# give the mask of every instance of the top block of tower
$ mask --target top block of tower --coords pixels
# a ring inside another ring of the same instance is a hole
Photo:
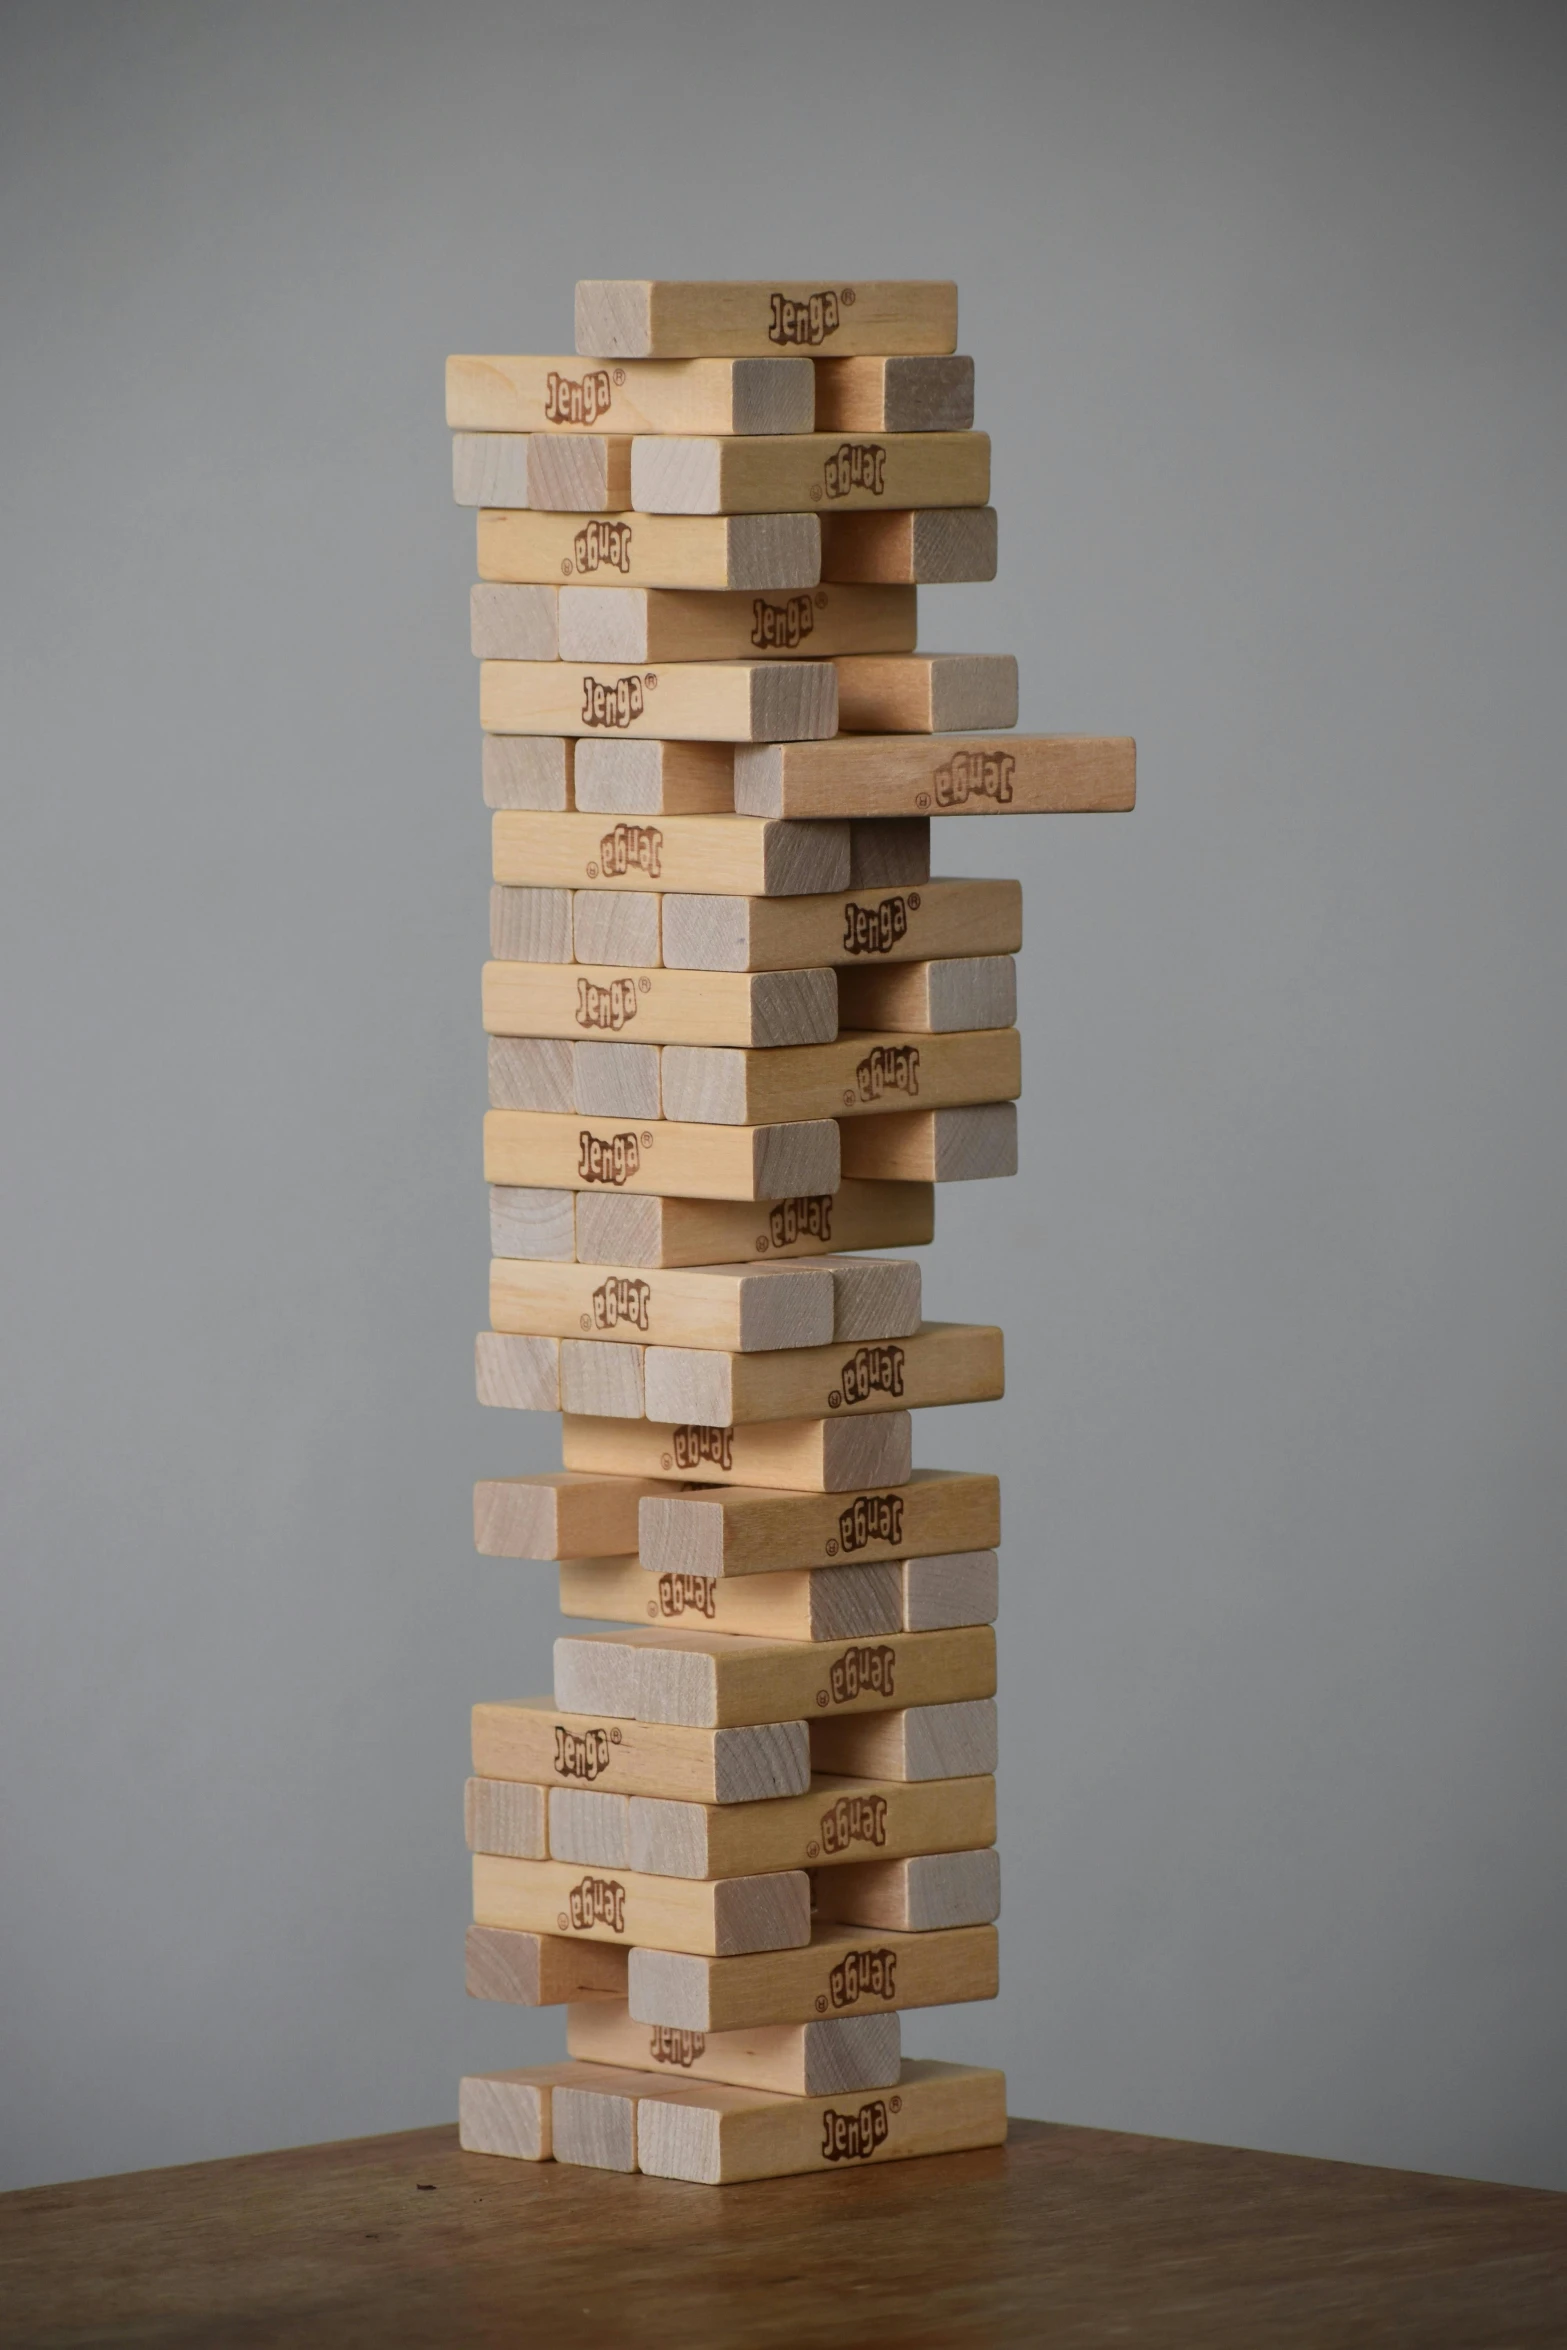
[[[765,356],[786,353],[832,356],[954,353],[957,339],[957,288],[951,281],[800,282],[589,280],[576,286],[576,343],[578,354],[614,359]]]

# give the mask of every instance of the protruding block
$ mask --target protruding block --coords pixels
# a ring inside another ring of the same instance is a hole
[[[856,1779],[906,1781],[964,1781],[997,1770],[997,1713],[994,1699],[976,1699],[812,1723],[812,1753],[814,1769]],[[958,1841],[980,1844],[991,1840],[981,1833]]]
[[[487,807],[549,812],[567,811],[573,807],[573,744],[569,738],[533,736],[523,737],[486,736],[482,752],[483,797]]]
[[[896,2091],[838,2094],[836,2100],[775,2096],[738,2088],[689,2086],[682,2101],[651,2096],[638,2101],[636,2123],[638,2168],[653,2175],[716,2184],[826,2170],[1003,2144],[1007,2129],[1005,2079],[1001,2073],[922,2060],[905,2060]]]
[[[491,499],[478,517],[477,570],[483,579],[557,584],[571,580],[677,589],[791,591],[815,586],[819,578],[821,530],[815,513],[701,517],[559,515],[500,509],[505,502]]]
[[[882,1777],[820,1775],[802,1797],[740,1806],[718,1807],[649,1798],[629,1798],[628,1864],[643,1873],[705,1879],[770,1869],[838,1866],[862,1859],[965,1850],[993,1840],[995,1832],[995,1783],[989,1775],[917,1779],[907,1773]],[[813,1744],[826,1725],[813,1723]]]
[[[672,590],[592,584],[559,589],[558,657],[569,661],[649,663],[808,658],[819,660],[838,653],[912,652],[917,640],[916,588],[899,585],[796,590],[792,592]],[[499,656],[520,659],[555,658],[557,654],[520,651]],[[503,588],[488,593],[550,595],[545,589]]]
[[[644,1390],[649,1420],[728,1426],[840,1414],[876,1414],[943,1404],[992,1400],[1004,1393],[1003,1334],[995,1326],[927,1323],[903,1338],[798,1350],[788,1355],[739,1355],[721,1351],[651,1347],[644,1361]]]
[[[639,1345],[602,1340],[585,1341],[568,1339],[557,1342],[560,1347],[559,1382],[559,1408],[564,1411],[620,1419],[641,1419],[645,1409],[644,1372],[645,1349]]]
[[[466,1989],[469,1996],[527,2006],[546,2006],[597,2000],[626,2000],[628,1952],[613,1945],[573,1942],[559,1936],[469,1925],[466,1937]]]
[[[714,2035],[634,2022],[624,2006],[588,2002],[567,2015],[567,2039],[572,2058],[689,2080],[714,2081],[787,2095],[816,2096],[888,2086],[899,2079],[902,2060],[897,2012],[807,2021]]]
[[[559,1342],[553,1338],[481,1332],[476,1339],[476,1392],[480,1404],[533,1411],[554,1411],[562,1409],[558,1356]]]
[[[670,1120],[639,1126],[581,1114],[570,1117],[492,1109],[484,1122],[484,1173],[490,1184],[676,1196],[735,1201],[768,1201],[833,1192],[838,1188],[841,1162],[840,1127],[831,1118],[719,1128]]]
[[[837,982],[833,970],[745,973],[696,973],[679,970],[630,970],[612,965],[493,962],[485,964],[482,982],[483,1021],[489,1033],[525,1038],[614,1036],[629,1042],[738,1045],[763,1048],[824,1043],[838,1035]]]
[[[492,1108],[546,1114],[564,1114],[574,1107],[573,1069],[570,1041],[522,1036],[491,1036],[488,1041],[488,1091]]]
[[[527,506],[532,509],[570,514],[619,513],[629,509],[633,442],[629,436],[591,433],[528,435],[526,460]]]
[[[996,1620],[999,1603],[998,1559],[994,1550],[985,1549],[904,1560],[900,1568],[903,1629],[910,1631],[927,1631]]]
[[[559,1570],[560,1608],[565,1616],[631,1624],[641,1619],[690,1628],[696,1626],[753,1637],[817,1641],[862,1639],[903,1629],[902,1570],[897,1563],[797,1571],[731,1581],[671,1573],[648,1576],[637,1559],[563,1561]]]
[[[908,1104],[922,1104],[922,1115],[943,1107],[1012,1100],[1022,1089],[1019,1031],[1012,1028],[941,1035],[841,1030],[835,1042],[763,1050],[673,1043],[663,1051],[660,1091],[668,1118],[709,1124],[749,1125],[834,1115],[846,1123],[861,1117],[880,1125]]]
[[[490,896],[490,953],[497,959],[530,963],[569,965],[574,959],[572,892],[565,888],[523,888],[492,885]],[[613,901],[634,907],[641,900],[628,896]],[[611,893],[594,893],[609,898]]]
[[[1017,1017],[1016,965],[1010,956],[996,955],[890,965],[839,974],[839,1015],[842,1026],[865,1030],[937,1033],[1012,1027]]]
[[[716,1959],[681,1953],[634,1951],[629,1954],[628,2006],[636,2021],[698,2032],[741,2030],[823,2016],[875,2013],[990,1999],[998,1990],[998,1944],[995,1926],[871,1935],[852,1927],[818,1919],[808,1945],[795,1951]]]
[[[966,432],[974,422],[974,364],[971,358],[953,355],[888,356],[816,359],[815,364],[815,430],[819,432]]]
[[[807,356],[721,357],[631,362],[616,369],[598,367],[579,356],[455,356],[446,362],[446,421],[453,429],[479,432],[548,433],[606,430],[615,433],[792,433],[812,430],[818,394],[811,360]]]
[[[712,1632],[652,1629],[563,1637],[555,1643],[555,1703],[565,1711],[698,1727],[741,1726],[994,1695],[996,1638],[990,1626],[979,1626],[939,1633],[890,1636],[870,1644],[772,1641]]]
[[[713,1729],[580,1716],[556,1708],[550,1698],[476,1704],[472,1713],[472,1765],[476,1774],[627,1794],[638,1793],[704,1802],[751,1802],[803,1793],[809,1783],[809,1739],[805,1720]]]
[[[639,1553],[647,1569],[715,1575],[754,1574],[828,1563],[910,1557],[997,1545],[1000,1533],[999,1479],[980,1472],[921,1470],[900,1488],[860,1493],[851,1499],[730,1487],[701,1494],[651,1494],[639,1510]],[[932,1697],[993,1694],[990,1688],[932,1692]]]
[[[625,1868],[632,1865],[629,1796],[595,1789],[558,1787],[532,1790],[548,1805],[548,1856],[553,1859],[609,1868]],[[516,1857],[544,1857],[543,1853]],[[506,1782],[488,1782],[498,1787]]]
[[[917,1260],[835,1254],[815,1261],[831,1272],[834,1284],[834,1344],[850,1344],[865,1340],[909,1337],[921,1328],[922,1273]]]
[[[1018,1167],[1016,1107],[1011,1099],[970,1106],[903,1111],[872,1118],[844,1118],[840,1122],[843,1173],[867,1179],[943,1182],[1001,1178],[1016,1174]],[[989,1032],[998,1037],[1014,1036],[1015,1030]]]
[[[927,815],[1125,812],[1135,803],[1135,744],[1132,738],[1073,735],[1011,737],[1003,743],[980,738],[843,735],[816,744],[742,745],[736,752],[734,770],[735,807],[741,813],[770,818],[889,817],[908,813]],[[970,939],[967,951],[1012,951],[1005,940]]]
[[[838,674],[838,724],[845,733],[940,733],[1017,724],[1017,664],[1013,655],[943,654],[853,655],[835,663]],[[799,740],[800,730],[783,730]]]
[[[581,811],[618,816],[733,812],[733,746],[726,744],[651,740],[613,741],[585,738],[577,744],[575,768],[581,779],[581,795],[574,803]],[[493,740],[528,739],[498,737]]]
[[[835,1285],[831,1271],[812,1261],[695,1268],[606,1269],[601,1267],[493,1259],[490,1299],[494,1327],[574,1338],[580,1333],[647,1343],[726,1348],[742,1353],[822,1345],[833,1324]]]
[[[864,1861],[820,1872],[815,1882],[819,1917],[884,1930],[919,1932],[992,1923],[1000,1912],[999,1856],[994,1849],[882,1861]]]
[[[638,438],[632,447],[631,503],[638,511],[669,514],[769,513],[820,508],[825,512],[984,507],[990,491],[990,442],[984,433],[845,436],[833,433],[745,438],[687,436]]]
[[[575,1256],[574,1208],[575,1194],[569,1190],[497,1185],[490,1189],[490,1236],[492,1256],[570,1262]]]
[[[934,1236],[934,1192],[927,1186],[897,1184],[840,1186],[835,1193],[777,1200],[767,1205],[583,1193],[578,1202],[577,1253],[580,1261],[626,1266],[715,1264],[769,1257],[819,1256],[833,1249],[862,1249],[922,1245]],[[708,1417],[682,1410],[654,1415],[671,1418]],[[792,1410],[750,1417],[802,1417]]]
[[[579,353],[613,359],[722,357],[803,353],[812,356],[954,351],[957,331],[957,287],[950,281],[839,281],[834,284],[722,281],[584,280],[576,288],[576,344]]]
[[[655,824],[607,823],[592,813],[545,816],[509,811],[497,813],[492,827],[494,878],[500,883],[661,892],[672,890],[759,897],[792,896],[846,888],[850,861],[848,826],[834,823],[759,823],[726,816],[670,817]]]
[[[663,898],[662,951],[666,966],[711,969],[781,969],[832,964],[848,970],[965,954],[1012,954],[1022,943],[1022,890],[1015,880],[935,879],[915,887],[876,887],[790,898],[667,893]]]
[[[470,592],[471,649],[475,657],[533,661],[560,658],[558,623],[558,589],[543,584],[475,583]],[[914,593],[910,590],[845,590],[838,593]],[[854,645],[844,650],[904,649]]]
[[[845,583],[951,584],[993,581],[998,569],[998,530],[996,510],[988,506],[822,514],[822,579]]]
[[[930,878],[930,843],[928,819],[918,817],[850,821],[850,887],[860,890],[927,884]]]
[[[779,1421],[741,1427],[566,1416],[561,1454],[567,1467],[625,1475],[677,1475],[696,1483],[734,1483],[820,1492],[848,1491],[870,1482],[900,1483],[912,1472],[912,1422],[908,1412],[891,1412],[873,1417]]]
[[[465,1786],[465,1837],[470,1850],[526,1859],[543,1859],[549,1851],[544,1788],[517,1782],[470,1777]]]
[[[804,1871],[785,1871],[710,1881],[641,1876],[629,1871],[582,1871],[576,1863],[513,1860],[478,1854],[473,1859],[475,1922],[659,1949],[692,1950],[716,1956],[803,1945],[810,1935],[810,1884]]]
[[[571,1044],[573,1105],[586,1115],[634,1120],[657,1119],[662,1113],[660,1052],[655,1044],[578,1042]]]
[[[457,432],[452,438],[452,476],[454,501],[463,506],[524,508],[528,507],[528,435]]]
[[[661,961],[660,939],[661,897],[657,892],[586,889],[572,893],[572,959],[582,965],[626,965],[655,968]],[[557,957],[518,955],[501,958],[497,949],[491,948],[499,959],[533,962],[553,961]]]
[[[562,1471],[536,1473],[528,1477],[479,1481],[474,1490],[475,1545],[481,1555],[533,1559],[624,1554],[637,1546],[637,1505],[641,1498],[671,1491],[667,1482],[585,1475]]]
[[[666,663],[645,670],[611,663],[594,664],[487,661],[480,664],[480,723],[488,732],[586,735],[608,729],[624,735],[727,741],[785,741],[833,735],[839,723],[836,679],[830,662],[801,660],[786,662],[753,661]],[[888,690],[872,682],[859,688],[861,709],[883,707],[871,694]],[[879,727],[896,722],[879,716],[869,722]]]

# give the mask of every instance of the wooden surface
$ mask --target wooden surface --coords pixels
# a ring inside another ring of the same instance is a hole
[[[0,2198],[0,2291],[9,2350],[87,2350],[88,2345],[310,2350],[513,2350],[521,2343],[613,2343],[617,2350],[810,2350],[869,2341],[1059,2350],[1326,2350],[1353,2343],[1357,2350],[1556,2350],[1567,2333],[1567,2200],[1527,2190],[1016,2120],[1005,2148],[875,2167],[857,2175],[792,2178],[714,2194],[675,2182],[461,2154],[454,2126],[41,2189]]]

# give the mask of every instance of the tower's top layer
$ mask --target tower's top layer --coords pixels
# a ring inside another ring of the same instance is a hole
[[[954,353],[957,340],[957,287],[952,281],[791,282],[610,280],[577,282],[575,301],[576,345],[579,354],[608,358],[746,356],[808,351],[822,356],[934,354]]]

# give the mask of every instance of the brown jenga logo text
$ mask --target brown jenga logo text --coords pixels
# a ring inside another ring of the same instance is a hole
[[[714,1617],[716,1609],[716,1584],[711,1578],[690,1573],[663,1572],[658,1579],[658,1602],[660,1613],[667,1618],[676,1617],[689,1612],[698,1612],[710,1620]]]
[[[551,371],[547,378],[545,405],[547,420],[554,424],[590,426],[610,409],[613,393],[608,369],[590,369],[578,381]]]
[[[604,681],[587,674],[582,680],[583,698],[580,722],[590,728],[625,729],[641,716],[644,706],[644,686],[640,676],[628,674]]]
[[[917,1096],[919,1092],[918,1076],[920,1051],[916,1045],[877,1046],[856,1066],[856,1081],[859,1099],[872,1102],[891,1090]]]
[[[839,1544],[845,1552],[859,1550],[871,1543],[896,1544],[902,1540],[903,1501],[899,1495],[890,1493],[859,1496],[839,1517]]]
[[[833,1195],[810,1195],[791,1198],[775,1204],[769,1213],[769,1235],[774,1248],[790,1245],[802,1238],[831,1239]]]
[[[703,2032],[656,2025],[650,2029],[649,2052],[654,2063],[689,2068],[705,2051],[706,2039]]]
[[[595,1925],[607,1926],[614,1932],[624,1932],[625,1887],[616,1879],[588,1875],[572,1888],[568,1896],[568,1913],[572,1927],[580,1931]]]
[[[829,2106],[822,2115],[823,2131],[821,2153],[827,2161],[868,2160],[886,2140],[890,2126],[886,2102],[878,2098],[860,2107],[857,2112],[840,2112]]]
[[[640,1153],[636,1133],[626,1130],[602,1139],[584,1130],[579,1132],[579,1180],[586,1183],[622,1186],[639,1171]]]
[[[894,1694],[896,1652],[884,1644],[858,1646],[849,1650],[832,1665],[828,1677],[833,1702],[846,1703],[866,1691],[889,1697]]]
[[[647,1332],[651,1291],[648,1282],[627,1276],[611,1276],[592,1292],[592,1309],[594,1326],[599,1329],[607,1329],[629,1323],[643,1332]]]
[[[823,462],[823,484],[828,499],[845,497],[857,489],[879,497],[884,491],[885,449],[880,443],[845,442]]]
[[[842,1796],[821,1816],[820,1837],[822,1853],[835,1856],[857,1842],[881,1847],[886,1841],[886,1799],[881,1796]]]
[[[849,2007],[870,1996],[890,2001],[895,1995],[896,1954],[889,1948],[851,1950],[831,1971],[828,1980],[828,1997],[833,2008]]]
[[[603,568],[612,568],[623,573],[629,572],[632,543],[632,527],[626,522],[597,519],[589,521],[574,537],[573,549],[577,573],[590,573]]]
[[[663,837],[660,829],[654,826],[620,823],[601,839],[599,850],[599,871],[604,878],[639,872],[655,878],[660,874]]]
[[[672,1449],[675,1466],[689,1470],[706,1462],[727,1472],[732,1468],[733,1428],[687,1424],[676,1427],[673,1432]]]
[[[900,1398],[904,1392],[905,1349],[896,1344],[884,1342],[859,1348],[842,1366],[839,1381],[842,1404],[861,1403],[877,1392]]]
[[[762,650],[793,649],[812,632],[814,625],[814,598],[810,592],[792,595],[782,604],[772,603],[761,597],[753,598],[753,624],[750,638],[753,645]]]
[[[905,937],[908,927],[908,906],[903,895],[894,895],[868,906],[851,900],[844,907],[843,950],[850,954],[886,954]]]
[[[578,979],[577,1025],[581,1028],[616,1031],[635,1018],[638,1006],[637,985],[632,977],[621,977],[607,983],[596,983],[583,978]]]
[[[823,290],[802,301],[793,300],[775,291],[770,296],[771,322],[768,332],[769,341],[782,346],[818,345],[839,328],[840,310],[837,293]]]
[[[555,1747],[554,1770],[559,1777],[592,1782],[608,1767],[610,1759],[610,1742],[608,1734],[602,1727],[596,1727],[580,1732],[573,1732],[558,1724],[554,1728]]]
[[[933,779],[936,803],[943,808],[960,806],[972,799],[989,799],[999,805],[1009,804],[1013,799],[1012,779],[1015,763],[1013,755],[998,751],[977,750],[957,753],[951,761],[937,770]]]

